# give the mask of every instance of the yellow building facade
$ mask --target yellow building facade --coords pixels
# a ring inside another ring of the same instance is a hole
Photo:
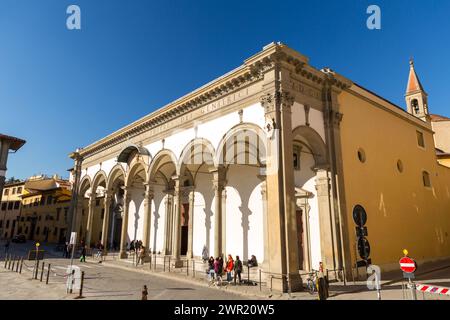
[[[70,185],[68,181],[55,177],[49,178],[40,176],[28,179],[24,184],[24,191],[21,197],[22,207],[17,228],[16,229],[16,234],[24,234],[27,240],[52,243],[61,243],[65,241],[66,237],[68,221],[68,213],[70,205],[71,194]]]

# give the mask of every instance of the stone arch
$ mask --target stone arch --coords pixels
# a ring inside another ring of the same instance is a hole
[[[241,123],[231,128],[223,137],[220,141],[216,150],[215,162],[217,166],[228,166],[231,162],[235,162],[237,157],[240,157],[240,151],[234,152],[230,147],[235,144],[230,143],[231,140],[237,138],[240,142],[244,138],[249,138],[249,145],[244,147],[244,143],[239,145],[238,149],[245,148],[244,153],[248,152],[252,156],[250,161],[260,166],[265,166],[265,159],[267,150],[266,147],[266,134],[264,130],[257,125],[252,123]]]
[[[177,171],[181,176],[188,175],[192,180],[192,182],[195,181],[196,174],[201,167],[205,165],[211,169],[213,168],[217,168],[215,161],[215,156],[216,152],[212,144],[209,140],[202,138],[197,138],[190,141],[183,149],[180,155],[179,160],[177,166]]]
[[[90,177],[86,174],[81,180],[80,182],[79,193],[80,196],[84,197],[85,193],[90,189],[91,189],[92,185],[92,181]]]
[[[92,186],[91,188],[92,192],[96,192],[97,191],[97,187],[101,186],[103,183],[105,189],[107,185],[107,176],[105,172],[106,171],[101,170],[97,172],[92,180]]]
[[[125,181],[126,174],[125,171],[120,163],[118,163],[112,168],[108,176],[107,183],[107,190],[109,190],[113,189],[114,184],[117,180],[119,178],[122,176],[122,179]]]
[[[175,155],[172,150],[166,149],[162,149],[155,155],[150,164],[148,172],[148,177],[147,181],[154,181],[157,173],[160,172],[168,183],[171,177],[169,171],[175,171],[175,175],[179,175],[179,170],[178,172],[177,165],[178,161]],[[161,171],[162,168],[168,168],[166,167],[173,163],[174,170],[169,169]]]
[[[135,144],[131,144],[123,148],[117,157],[117,162],[120,162],[130,164],[133,159],[137,157],[138,159],[148,163],[151,161],[151,155],[149,151],[145,147],[139,146]]]
[[[302,125],[297,127],[293,130],[292,135],[294,140],[299,137],[304,139],[311,151],[312,151],[315,162],[315,168],[320,169],[327,168],[329,164],[328,159],[328,155],[326,145],[325,143],[317,131],[308,126]]]
[[[140,182],[145,183],[149,180],[147,179],[148,175],[148,165],[141,159],[136,160],[138,161],[133,162],[126,174],[125,181],[125,186],[130,186],[133,182],[133,180],[137,177],[139,177]]]

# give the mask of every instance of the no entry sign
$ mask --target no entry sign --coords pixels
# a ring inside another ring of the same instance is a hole
[[[406,273],[413,273],[416,269],[416,265],[414,260],[408,257],[402,257],[399,262],[401,270]]]

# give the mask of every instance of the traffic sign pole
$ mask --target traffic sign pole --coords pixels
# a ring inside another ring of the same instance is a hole
[[[404,257],[399,260],[400,267],[403,272],[405,278],[408,278],[408,285],[411,291],[411,296],[412,300],[417,300],[416,288],[415,284],[412,280],[414,277],[414,273],[416,270],[416,264],[414,260],[412,258],[408,257],[408,250],[404,249],[403,251]]]

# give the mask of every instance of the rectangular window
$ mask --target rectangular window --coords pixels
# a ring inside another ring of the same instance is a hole
[[[18,187],[17,192],[19,194],[23,193],[22,192],[22,187]]]
[[[419,131],[416,131],[417,135],[417,141],[419,146],[424,148],[425,146],[423,133]]]
[[[11,194],[16,194],[16,188],[13,188]]]
[[[4,194],[5,196],[9,194],[9,189],[5,189],[4,192]]]
[[[96,199],[96,206],[99,206],[100,204],[100,200],[98,199]]]
[[[57,234],[58,228],[55,227],[54,232],[53,230],[53,235],[56,236]]]
[[[9,228],[9,225],[10,221],[8,220],[7,219],[5,228]]]
[[[8,210],[12,210],[13,208],[14,203],[12,202],[8,202]]]
[[[7,207],[7,203],[6,202],[2,202],[1,210],[4,211],[5,211]]]
[[[20,205],[20,201],[16,201],[14,204],[14,209],[19,209]]]

